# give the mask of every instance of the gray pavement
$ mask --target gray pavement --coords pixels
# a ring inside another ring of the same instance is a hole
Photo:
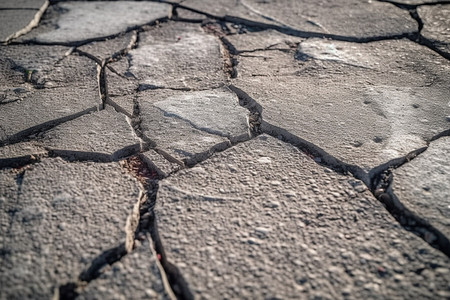
[[[0,2],[0,276],[0,299],[445,299],[450,299],[450,181],[449,174],[450,98],[449,1],[418,0],[398,1],[255,1],[39,1],[23,0]]]

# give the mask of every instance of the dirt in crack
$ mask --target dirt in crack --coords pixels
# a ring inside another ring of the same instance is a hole
[[[171,290],[175,295],[177,299],[195,299],[189,289],[187,284],[177,267],[168,261],[160,238],[158,232],[154,208],[156,202],[157,192],[159,187],[158,183],[161,178],[156,171],[151,169],[141,158],[140,156],[135,156],[128,159],[124,162],[124,166],[128,169],[130,173],[142,183],[146,192],[146,199],[141,203],[139,224],[135,233],[135,240],[145,240],[148,233],[151,236],[157,256],[168,280]]]

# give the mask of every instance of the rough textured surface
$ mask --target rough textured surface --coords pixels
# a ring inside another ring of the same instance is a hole
[[[393,191],[401,202],[416,214],[430,222],[435,227],[443,233],[446,237],[450,239],[450,193],[446,183],[450,181],[450,163],[449,159],[450,151],[450,137],[444,137],[431,143],[429,148],[425,152],[409,163],[394,171],[394,178]]]
[[[450,18],[448,17],[450,14],[450,1],[449,4],[444,5],[428,6],[423,6],[418,8],[418,13],[424,24],[421,34],[427,39],[436,47],[443,52],[445,52],[450,58]]]
[[[234,16],[254,21],[266,23],[293,28],[300,31],[334,35],[342,37],[361,38],[397,35],[414,32],[416,28],[416,24],[409,16],[407,12],[397,8],[391,4],[374,1],[367,2],[355,0],[323,1],[319,3],[313,0],[303,1],[269,1],[249,0],[235,1],[231,0],[223,1],[219,4],[214,1],[208,1],[206,5],[204,1],[188,0],[183,2],[183,5],[220,16]],[[363,22],[371,26],[359,26]]]
[[[411,297],[432,298],[448,292],[449,259],[425,244],[415,235],[404,232],[370,193],[359,188],[361,184],[350,177],[336,174],[320,166],[291,146],[264,135],[219,154],[191,169],[181,171],[160,183],[156,210],[160,234],[166,249],[167,258],[178,266],[197,298],[312,298],[316,297],[331,298]],[[442,273],[434,275],[434,267],[442,268]],[[424,268],[420,275],[415,271],[420,268]]]
[[[80,294],[77,299],[146,299],[170,299],[165,292],[161,277],[160,271],[157,265],[156,258],[150,247],[148,240],[147,240],[131,253],[115,264],[110,269],[106,271],[96,280],[85,288]]]
[[[137,182],[124,173],[123,169],[116,164],[69,163],[57,158],[44,160],[35,166],[26,170],[18,188],[19,193],[16,201],[12,198],[3,199],[2,211],[9,207],[9,211],[13,216],[8,230],[3,233],[4,239],[0,267],[0,280],[2,287],[0,294],[1,299],[22,298],[51,298],[59,285],[75,281],[83,269],[88,267],[92,261],[104,251],[117,246],[126,239],[126,222],[134,206],[138,200],[139,192]]]
[[[154,143],[157,148],[167,154],[174,160],[183,163],[191,164],[203,159],[208,156],[215,150],[224,150],[230,143],[228,138],[213,134],[201,129],[197,129],[189,120],[185,120],[172,115],[166,114],[161,110],[155,106],[155,102],[165,99],[167,92],[149,91],[139,95],[141,125],[142,133]],[[227,112],[223,111],[225,118]],[[180,92],[171,92],[175,94]]]
[[[405,4],[388,0],[223,0],[126,1],[0,0],[0,40],[9,40],[0,45],[0,299],[14,299],[223,299],[450,299],[449,199],[450,59],[448,48],[448,0],[398,0]]]
[[[64,58],[64,47],[51,48],[43,46],[12,46],[0,48],[0,53],[8,58],[0,62],[7,72],[5,77],[0,78],[0,82],[4,82],[6,88],[3,92],[8,100],[0,111],[0,142],[14,142],[39,130],[97,109],[101,104],[97,83],[97,71],[95,63],[84,57],[71,55]],[[15,91],[11,99],[10,96],[11,90]]]
[[[153,88],[161,87],[170,88],[201,89],[213,88],[222,85],[225,79],[225,75],[222,69],[222,60],[219,40],[213,36],[206,34],[199,25],[193,24],[174,23],[170,22],[140,35],[139,48],[130,51],[131,63],[129,70],[133,75],[139,79],[139,82]]]
[[[162,3],[123,1],[119,1],[107,3],[99,1],[90,1],[86,2],[77,1],[73,2],[59,2],[53,9],[53,13],[57,14],[59,17],[52,20],[38,31],[32,32],[23,38],[28,39],[32,39],[42,43],[74,43],[89,40],[108,37],[133,28],[137,26],[153,22],[158,19],[165,18],[170,15],[171,6]]]
[[[359,44],[311,39],[300,43],[296,52],[264,51],[238,57],[237,78],[232,82],[239,88],[244,91],[262,106],[263,126],[269,131],[282,132],[272,126],[281,128],[298,137],[313,143],[332,155],[348,163],[370,168],[419,148],[426,146],[426,141],[436,134],[447,129],[449,125],[447,117],[450,113],[448,105],[448,84],[450,66],[446,61],[430,51],[406,40],[377,42],[366,44]]]

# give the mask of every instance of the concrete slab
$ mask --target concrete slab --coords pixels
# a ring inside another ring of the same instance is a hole
[[[409,209],[419,216],[428,221],[448,238],[450,238],[450,193],[447,184],[450,180],[450,162],[448,158],[450,154],[450,137],[443,137],[433,142],[432,142],[427,150],[412,161],[397,169],[393,172],[394,176],[393,191],[400,201]]]
[[[141,245],[121,260],[115,263],[111,268],[100,275],[101,276],[87,286],[79,295],[76,299],[166,299],[170,299],[164,289],[163,282],[158,265],[157,259],[151,249],[147,240]]]
[[[153,103],[153,105],[161,110],[167,116],[181,119],[187,121],[195,128],[213,134],[229,138],[231,142],[236,142],[249,139],[247,120],[248,110],[239,105],[239,101],[236,95],[227,89],[219,90],[200,91],[194,92],[179,92]]]
[[[436,48],[445,53],[450,57],[450,18],[448,17],[450,14],[450,2],[445,5],[424,6],[418,7],[418,13],[420,17],[424,24],[421,35],[431,42]]]
[[[430,247],[415,235],[402,229],[370,193],[359,188],[361,183],[323,168],[291,146],[267,136],[263,135],[255,139],[238,145],[221,153],[191,169],[182,170],[160,183],[156,208],[159,231],[168,259],[179,268],[196,298],[319,298],[356,298],[435,297],[447,295],[450,262],[446,256]],[[442,273],[434,274],[433,264],[442,269]]]
[[[192,123],[187,120],[180,119],[173,115],[168,115],[154,105],[155,102],[165,99],[170,91],[159,91],[149,91],[141,92],[138,97],[140,106],[141,131],[157,147],[158,151],[174,162],[181,164],[193,164],[208,157],[214,151],[224,150],[230,143],[229,139],[194,127]],[[172,91],[172,95],[180,92]]]
[[[128,176],[118,164],[68,163],[57,157],[56,159],[46,159],[26,170],[19,188],[20,192],[16,202],[11,204],[15,210],[10,227],[6,233],[4,255],[0,256],[0,281],[2,285],[0,298],[7,299],[52,298],[58,287],[69,282],[75,282],[82,271],[90,266],[93,260],[105,251],[124,243],[129,235],[134,236],[134,232],[127,220],[133,212],[133,208],[139,199],[139,187],[137,182]],[[15,200],[8,198],[8,202]]]
[[[449,79],[450,64],[446,60],[426,48],[405,40],[377,42],[361,44],[311,39],[301,43],[297,52],[264,51],[238,56],[237,78],[232,81],[235,85],[262,105],[263,129],[281,134],[281,128],[296,136],[313,143],[338,159],[369,169],[394,158],[405,155],[411,151],[426,146],[426,141],[436,134],[448,129],[448,95],[450,91],[446,83]]]
[[[74,2],[60,2],[52,6],[52,12],[45,15],[46,25],[24,37],[26,39],[32,39],[42,43],[53,43],[74,44],[86,41],[112,36],[131,29],[138,26],[154,22],[157,20],[169,17],[171,12],[171,6],[167,4],[147,2],[118,1],[107,3],[99,1],[80,2],[76,1]]]
[[[10,101],[2,106],[0,113],[0,143],[11,142],[16,142],[23,138],[40,130],[45,129],[84,114],[89,111],[97,110],[101,103],[97,82],[97,67],[95,63],[87,58],[76,55],[65,57],[63,51],[68,49],[61,47],[31,46],[12,46],[0,48],[0,53],[7,59],[0,61],[6,65],[2,69],[10,69],[5,77],[1,78],[0,82],[5,83],[6,93],[6,98],[14,100],[14,96],[10,98],[8,94],[11,89],[19,94],[18,101]],[[20,82],[20,74],[23,74]]]
[[[39,142],[54,153],[68,158],[99,161],[113,161],[140,152],[140,140],[134,133],[129,120],[122,114],[116,112],[111,108],[100,111],[85,115],[73,120],[60,125],[44,133]]]
[[[131,63],[130,71],[138,78],[140,83],[160,88],[195,89],[207,89],[219,87],[224,84],[225,78],[221,53],[221,46],[217,38],[204,32],[198,24],[182,23],[169,22],[147,32],[143,32],[140,36],[139,44],[138,48],[130,51]]]
[[[243,0],[238,2],[230,0],[223,1],[219,4],[214,1],[209,2],[194,0],[183,1],[184,6],[190,7],[222,17],[229,16],[237,17],[259,22],[263,19],[262,23],[266,23],[281,26],[289,27],[304,32],[311,32],[328,35],[353,38],[363,38],[398,35],[417,31],[417,26],[414,20],[409,16],[408,12],[400,9],[389,3],[381,3],[377,1],[363,2],[355,0],[342,0],[330,2],[323,2],[318,5],[317,1],[312,0],[299,2],[286,0],[278,1]],[[360,24],[372,24],[366,26]]]

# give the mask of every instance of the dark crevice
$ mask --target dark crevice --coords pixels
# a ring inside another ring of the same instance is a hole
[[[120,245],[105,251],[99,255],[92,261],[90,266],[86,269],[82,271],[78,278],[78,282],[70,282],[60,286],[58,290],[59,298],[61,300],[72,300],[77,298],[79,294],[79,290],[93,280],[99,277],[103,272],[105,267],[112,265],[123,257],[127,254],[125,243],[121,243]]]
[[[37,133],[46,131],[58,125],[72,120],[89,113],[96,111],[100,108],[98,106],[94,106],[83,111],[67,116],[52,120],[26,129],[10,136],[4,140],[0,142],[0,147],[6,145],[13,144],[26,141],[32,138],[30,136]]]
[[[140,153],[140,147],[139,143],[134,145],[130,145],[118,150],[111,154],[109,154],[98,152],[81,151],[71,150],[52,149],[48,149],[48,157],[58,157],[63,159],[69,162],[80,162],[89,161],[101,163],[117,162],[126,158]]]
[[[450,241],[442,232],[433,226],[426,220],[422,218],[407,208],[397,197],[392,188],[394,178],[393,171],[412,160],[422,153],[426,151],[428,147],[424,147],[413,151],[403,157],[395,159],[373,169],[369,172],[370,182],[371,183],[369,187],[376,199],[383,203],[386,209],[399,223],[404,229],[412,232],[420,237],[431,246],[437,249],[449,257],[450,257]]]
[[[18,157],[8,158],[4,158],[0,159],[0,169],[3,168],[20,168],[33,164],[40,162],[43,158],[48,156],[48,154],[46,153],[38,153],[36,154],[29,154]]]
[[[390,173],[392,170],[400,167],[406,163],[412,160],[416,157],[422,153],[427,150],[427,146],[416,150],[412,151],[405,156],[393,159],[385,163],[370,170],[368,174],[369,175],[370,183],[369,188],[375,192],[377,190],[382,186],[381,189],[385,189],[388,187],[384,184],[382,184],[382,178],[384,178],[383,174]]]
[[[450,136],[450,129],[449,129],[447,130],[446,130],[442,132],[437,134],[430,139],[430,142],[432,142],[438,139],[446,136]]]
[[[157,194],[159,186],[158,181],[163,178],[158,175],[157,171],[151,168],[151,166],[145,163],[140,157],[137,156],[127,161],[127,168],[133,176],[141,182],[145,190],[145,196],[139,208],[139,222],[135,232],[135,240],[142,240],[146,239],[147,234],[150,234],[157,256],[170,285],[170,288],[178,299],[195,299],[189,289],[187,284],[177,267],[168,261],[160,238],[158,232],[154,209],[157,199]]]

